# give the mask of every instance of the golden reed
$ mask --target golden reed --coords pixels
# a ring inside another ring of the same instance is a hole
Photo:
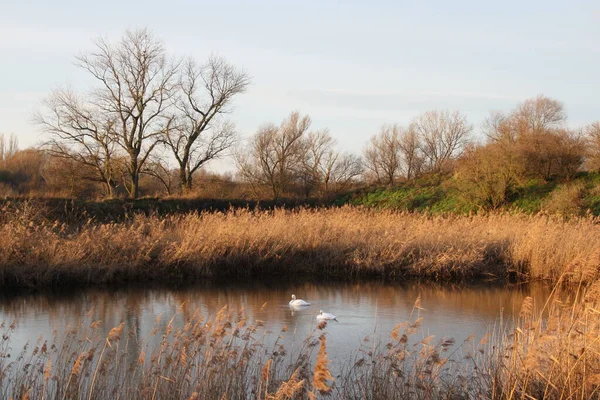
[[[234,210],[227,212],[178,215],[162,217],[137,215],[125,223],[87,223],[75,226],[42,220],[33,221],[21,218],[4,218],[0,224],[0,286],[34,286],[59,285],[66,282],[83,284],[117,283],[129,280],[176,280],[219,275],[238,277],[265,274],[321,274],[340,277],[376,275],[394,278],[414,277],[438,280],[473,278],[513,278],[519,280],[541,279],[554,282],[562,275],[572,282],[592,282],[597,278],[600,261],[600,226],[595,218],[577,218],[566,221],[557,217],[498,214],[466,216],[434,216],[345,207],[341,208],[262,211]]]

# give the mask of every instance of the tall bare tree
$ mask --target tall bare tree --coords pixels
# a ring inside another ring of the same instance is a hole
[[[97,112],[91,114],[95,119],[98,114],[103,119],[109,119],[112,124],[109,131],[115,141],[127,155],[127,172],[128,180],[125,185],[130,198],[139,197],[139,177],[144,165],[153,151],[172,124],[172,120],[167,113],[176,91],[178,64],[168,59],[162,42],[154,37],[146,28],[131,31],[127,31],[118,43],[113,44],[101,39],[96,41],[96,50],[77,57],[77,65],[89,72],[99,85],[91,92],[90,101]]]
[[[462,115],[457,111],[453,112],[433,110],[424,113],[413,120],[411,127],[421,140],[421,150],[425,159],[427,168],[433,172],[440,172],[447,168],[448,164],[451,160],[455,159],[461,154],[468,142],[472,127],[467,121],[466,116]]]
[[[250,82],[250,77],[244,72],[237,69],[221,57],[211,56],[204,65],[199,66],[192,60],[188,60],[183,69],[180,78],[181,95],[176,101],[176,107],[178,111],[177,121],[167,133],[166,138],[167,146],[171,149],[179,167],[179,177],[181,191],[192,189],[193,174],[206,163],[211,160],[219,157],[235,143],[235,130],[233,124],[222,119],[223,115],[229,113],[232,100],[237,95],[245,92]]]
[[[517,106],[514,110],[507,114],[497,111],[493,111],[483,124],[483,130],[487,137],[492,141],[506,144],[511,143],[515,143],[525,136],[530,135],[545,134],[551,131],[555,131],[563,128],[567,118],[562,102],[541,95],[534,98],[528,99]]]
[[[236,159],[240,176],[255,186],[263,185],[268,187],[276,200],[290,189],[298,174],[303,169],[303,158],[306,151],[306,144],[303,139],[311,124],[310,116],[302,116],[297,112],[293,112],[278,126],[271,124],[261,127],[251,140],[249,151],[237,154]]]

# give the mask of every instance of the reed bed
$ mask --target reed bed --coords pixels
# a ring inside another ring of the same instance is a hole
[[[137,338],[134,330],[127,331],[122,323],[103,336],[99,330],[100,322],[82,322],[49,339],[40,338],[33,348],[25,348],[17,355],[8,356],[11,335],[14,325],[2,327],[4,333],[0,342],[0,397],[7,399],[240,399],[252,398],[270,400],[331,398],[336,399],[393,399],[470,398],[488,394],[489,388],[470,382],[475,370],[469,365],[458,365],[467,343],[455,350],[452,338],[436,342],[433,337],[418,338],[421,317],[397,326],[386,341],[371,346],[375,339],[367,339],[355,353],[355,361],[343,367],[343,372],[334,377],[327,351],[327,322],[321,322],[296,350],[288,352],[279,342],[286,329],[282,330],[274,341],[267,338],[259,322],[247,321],[244,311],[223,308],[212,318],[205,320],[197,313],[180,325],[174,323],[175,317],[163,322],[157,320],[151,338]]]
[[[158,318],[150,338],[139,338],[122,323],[103,335],[99,322],[84,320],[49,339],[40,338],[34,346],[10,355],[11,335],[15,325],[2,324],[0,344],[0,397],[8,399],[111,399],[115,398],[142,399],[355,399],[590,399],[600,397],[600,284],[538,300],[547,303],[535,316],[532,298],[524,300],[520,317],[509,332],[495,332],[482,338],[470,337],[457,345],[452,338],[425,337],[419,329],[424,317],[416,313],[410,320],[399,324],[385,337],[368,337],[354,353],[353,360],[338,368],[342,372],[334,374],[327,352],[327,322],[320,323],[296,349],[289,351],[279,343],[287,328],[269,338],[260,322],[248,320],[243,310],[221,309],[215,316],[204,319],[198,312],[176,324],[174,316],[165,322]],[[414,308],[419,309],[418,298]]]
[[[544,306],[537,315],[533,312],[534,298],[526,298],[523,303],[517,327],[511,334],[503,338],[504,346],[499,347],[500,351],[496,351],[496,356],[501,358],[495,364],[494,378],[498,383],[495,387],[494,395],[501,398],[538,399],[596,399],[600,397],[600,282],[596,282],[584,289],[580,288],[562,290],[559,295],[551,295],[545,302]]]
[[[103,336],[100,328],[101,322],[84,320],[62,332],[56,332],[53,338],[40,338],[33,349],[25,347],[18,355],[9,356],[10,336],[15,324],[1,326],[5,331],[0,342],[0,397],[6,399],[195,399],[292,398],[301,388],[307,392],[313,391],[312,384],[304,378],[308,355],[319,342],[311,335],[305,342],[304,353],[287,365],[288,369],[275,369],[287,355],[276,342],[267,349],[257,333],[260,323],[248,323],[243,310],[229,310],[223,307],[217,315],[205,320],[197,312],[181,326],[174,324],[175,316],[167,321],[157,320],[150,338],[135,337],[135,330],[126,330],[123,322]]]
[[[389,278],[420,278],[444,281],[477,278],[557,281],[561,275],[573,282],[592,282],[597,278],[600,265],[600,226],[595,218],[563,219],[540,215],[535,216],[500,214],[465,216],[435,216],[344,207],[340,208],[262,211],[232,210],[226,212],[174,215],[164,217],[136,215],[121,223],[103,223],[63,224],[45,219],[34,210],[6,213],[0,217],[0,286],[43,286],[67,284],[92,284],[152,280],[161,281],[172,280],[177,281],[219,276],[246,278],[250,276],[306,274],[335,277],[383,276]]]

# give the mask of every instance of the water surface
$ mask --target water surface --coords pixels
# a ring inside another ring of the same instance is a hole
[[[125,329],[143,339],[149,337],[158,316],[163,326],[175,315],[174,323],[180,325],[197,310],[206,316],[213,316],[225,305],[234,309],[244,308],[248,319],[264,321],[263,335],[273,332],[276,337],[285,326],[282,340],[286,348],[297,348],[318,323],[316,316],[320,309],[338,315],[338,321],[332,321],[326,326],[329,356],[338,366],[352,357],[365,337],[373,336],[383,337],[388,335],[397,323],[414,320],[419,316],[423,317],[422,327],[418,334],[423,337],[434,335],[438,338],[454,338],[458,344],[474,333],[477,338],[507,326],[518,313],[525,296],[531,296],[541,304],[550,290],[542,286],[510,286],[494,284],[465,285],[409,283],[404,284],[375,282],[331,283],[318,282],[288,283],[262,282],[203,284],[176,289],[130,288],[120,290],[92,289],[70,293],[0,297],[0,321],[17,322],[17,328],[11,339],[11,351],[19,351],[27,342],[34,343],[41,336],[51,338],[54,331],[59,332],[83,319],[102,321],[100,329],[104,335],[125,320]],[[292,294],[310,302],[311,306],[302,310],[293,310],[287,305]],[[414,307],[417,297],[421,307]]]

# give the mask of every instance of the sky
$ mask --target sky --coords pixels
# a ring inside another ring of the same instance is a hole
[[[189,56],[201,62],[214,52],[247,72],[253,79],[248,91],[236,99],[231,117],[243,137],[251,136],[263,123],[278,123],[293,110],[310,115],[315,129],[328,128],[343,150],[360,153],[368,140],[383,124],[396,123],[407,125],[413,117],[432,109],[459,110],[467,115],[477,136],[481,124],[491,110],[509,111],[525,99],[542,94],[564,102],[570,126],[577,127],[600,119],[600,1],[512,1],[327,1],[185,1],[181,0],[157,1],[55,1],[0,0],[0,132],[17,135],[22,148],[42,143],[44,135],[32,121],[32,116],[53,88],[68,86],[83,93],[95,85],[90,77],[74,65],[74,56],[94,49],[93,40],[99,37],[117,41],[126,30],[147,27],[164,42],[169,53],[181,57]]]

